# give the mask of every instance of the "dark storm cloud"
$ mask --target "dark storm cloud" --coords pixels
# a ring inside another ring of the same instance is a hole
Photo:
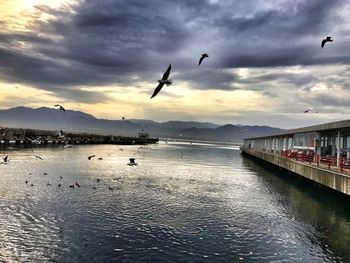
[[[177,82],[188,81],[193,88],[231,90],[240,80],[234,73],[229,73],[224,69],[242,67],[274,67],[298,65],[320,65],[337,63],[350,64],[348,54],[322,53],[320,47],[320,37],[329,32],[334,24],[340,22],[335,10],[340,8],[347,2],[340,0],[331,1],[325,0],[291,1],[292,9],[280,7],[266,8],[263,2],[254,0],[244,1],[219,1],[215,4],[204,0],[143,1],[139,0],[88,0],[58,9],[53,9],[46,6],[37,6],[35,16],[45,13],[55,18],[47,21],[35,20],[29,26],[30,32],[0,32],[0,76],[8,81],[31,84],[63,96],[91,102],[108,99],[103,95],[95,96],[80,89],[76,86],[87,86],[114,85],[138,87],[139,83],[158,80],[168,64],[172,63]],[[208,58],[212,66],[203,65],[197,70],[195,63],[206,46],[215,55]],[[271,76],[283,81],[303,85],[313,81],[305,77],[301,81],[291,75]],[[267,76],[250,80],[252,88],[263,81],[272,81]],[[18,42],[26,42],[30,48],[23,49]]]

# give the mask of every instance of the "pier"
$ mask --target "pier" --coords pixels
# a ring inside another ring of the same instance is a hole
[[[341,121],[288,130],[280,133],[266,136],[246,138],[242,149],[242,154],[264,161],[320,184],[347,195],[350,196],[350,120]]]
[[[77,144],[111,144],[122,145],[145,144],[152,144],[158,142],[158,138],[150,138],[148,133],[144,132],[140,132],[138,137],[119,136],[109,135],[104,135],[85,133],[76,133],[68,132],[63,134],[65,135],[60,134],[56,131],[29,129],[5,128],[0,128],[0,143],[5,145],[10,144],[17,144],[28,145],[35,144],[39,145],[54,144],[61,144],[65,145],[68,144],[72,145]]]

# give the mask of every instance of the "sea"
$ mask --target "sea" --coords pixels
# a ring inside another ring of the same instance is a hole
[[[0,165],[0,262],[200,262],[350,262],[350,204],[348,199],[298,177],[262,164],[243,156],[237,146],[199,143],[162,142],[152,145],[78,145],[70,147],[54,146],[27,148],[0,148],[0,157],[9,156],[9,163]],[[129,158],[135,158],[136,165],[129,165]]]

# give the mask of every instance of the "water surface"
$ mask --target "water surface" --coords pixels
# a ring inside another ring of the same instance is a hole
[[[143,262],[147,261],[160,262],[350,262],[350,210],[346,202],[333,194],[320,190],[282,172],[271,170],[241,156],[236,148],[224,145],[169,143],[146,146],[115,146],[111,145],[75,146],[71,148],[44,148],[12,150],[2,149],[1,156],[9,154],[10,164],[0,166],[0,262]],[[132,167],[127,165],[129,157],[134,157],[139,165]],[[97,157],[89,161],[86,157],[93,154]],[[78,181],[81,187],[69,188]],[[45,160],[38,160],[33,155],[40,155]]]

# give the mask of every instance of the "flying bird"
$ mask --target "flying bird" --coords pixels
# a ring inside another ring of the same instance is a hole
[[[311,110],[309,109],[308,109],[303,112],[306,113],[307,113]]]
[[[94,155],[90,155],[92,156],[88,156],[88,160],[90,160],[96,156]]]
[[[43,159],[43,158],[39,156],[36,155],[36,157],[35,155],[36,159],[44,160]]]
[[[168,86],[172,84],[172,80],[168,78],[170,74],[171,68],[171,64],[170,64],[163,76],[161,80],[158,80],[159,84],[158,85],[154,91],[151,97],[151,99],[157,95],[160,91],[164,85],[165,83]]]
[[[197,65],[201,65],[201,64],[204,59],[205,58],[209,57],[208,54],[204,53],[203,55],[202,53],[201,59],[200,57],[199,64]]]
[[[58,107],[59,107],[58,110],[62,110],[64,113],[66,111],[64,107],[62,105],[58,104],[57,104],[53,106]]]
[[[332,40],[331,37],[327,36],[326,38],[322,40],[321,44],[321,48],[325,48],[324,47],[327,42],[333,42],[333,38]]]
[[[125,120],[125,116],[122,116],[122,120]]]

